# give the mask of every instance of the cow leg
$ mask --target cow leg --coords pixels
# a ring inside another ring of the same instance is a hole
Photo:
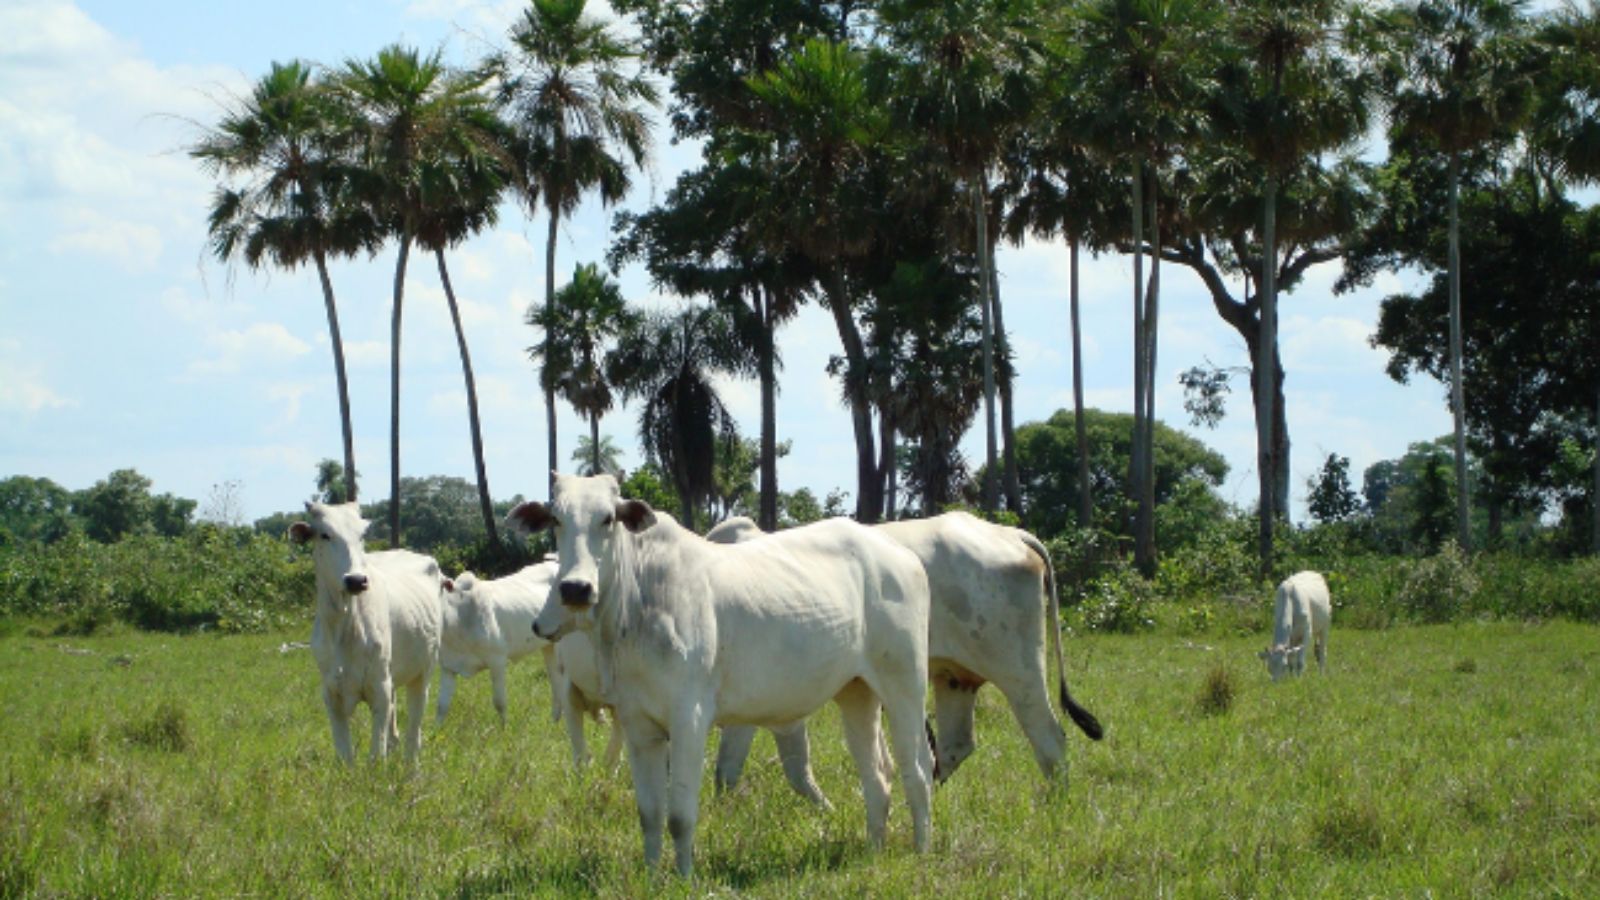
[[[507,707],[506,660],[502,658],[491,663],[490,670],[492,682],[493,702],[502,726],[506,723]]]
[[[714,774],[714,782],[717,795],[734,790],[739,780],[756,733],[755,726],[725,726],[720,729],[720,734]]]
[[[941,783],[948,779],[975,749],[974,732],[974,711],[976,696],[976,688],[941,675],[936,677],[933,687],[937,738],[937,756],[934,772],[935,778]]]
[[[858,679],[851,682],[834,698],[840,710],[843,728],[848,746],[856,764],[865,803],[869,842],[876,848],[881,848],[885,840],[889,795],[889,783],[879,763],[880,701],[867,685]]]
[[[353,763],[353,752],[350,729],[350,710],[344,700],[329,690],[323,689],[323,698],[337,755],[345,764]]]
[[[905,688],[910,696],[890,697],[884,704],[889,723],[891,745],[900,773],[901,783],[912,815],[915,850],[927,853],[931,844],[932,754],[925,735],[925,679],[919,678]]]
[[[1315,655],[1319,670],[1319,674],[1325,674],[1326,668],[1325,659],[1327,634],[1324,630],[1318,637],[1315,644]]]
[[[643,839],[644,856],[648,867],[653,868],[659,863],[666,814],[669,750],[666,732],[649,720],[637,716],[624,718],[621,722],[625,735],[638,813]]]
[[[375,761],[384,758],[387,754],[391,733],[394,729],[393,690],[391,684],[386,675],[381,683],[369,692],[369,705],[372,715],[370,758]]]
[[[675,715],[670,740],[670,783],[668,827],[674,842],[676,866],[680,875],[688,877],[692,872],[694,836],[698,817],[698,800],[703,777],[705,750],[712,718],[710,703],[688,703]]]
[[[544,665],[551,696],[551,722],[558,721],[562,714],[562,698],[564,679],[561,674],[554,644],[546,643],[541,648],[541,655]]]
[[[436,718],[436,726],[442,726],[451,704],[456,687],[456,676],[453,672],[441,668],[439,694],[437,699]]]
[[[608,774],[615,772],[619,763],[621,746],[621,729],[617,721],[616,714],[614,708],[604,719],[597,713],[595,717],[597,723],[609,728],[609,734],[603,756],[604,771]]]
[[[587,765],[589,758],[585,737],[583,707],[581,698],[576,687],[568,684],[561,706],[567,732],[575,769],[581,770]]]
[[[997,680],[993,683],[1005,695],[1019,725],[1030,742],[1038,766],[1047,781],[1054,779],[1058,773],[1065,782],[1066,736],[1060,721],[1051,706],[1048,688],[1040,677],[1017,681]]]
[[[801,720],[787,725],[770,728],[785,775],[792,789],[818,807],[824,810],[831,810],[831,805],[815,781],[809,762],[809,744],[805,721]]]
[[[405,744],[405,754],[407,762],[415,764],[419,757],[422,738],[422,725],[427,703],[429,684],[428,676],[424,674],[418,676],[406,685],[407,699],[407,724]]]

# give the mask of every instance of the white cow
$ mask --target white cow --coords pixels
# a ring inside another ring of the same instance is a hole
[[[317,594],[317,604],[311,646],[321,674],[324,700],[337,753],[347,763],[354,760],[348,720],[359,702],[366,701],[372,713],[371,757],[375,760],[386,756],[391,740],[397,740],[393,686],[404,685],[407,692],[408,724],[405,748],[407,759],[414,762],[420,752],[422,723],[431,671],[438,657],[441,628],[441,597],[444,581],[437,563],[430,557],[402,550],[366,554],[362,541],[368,524],[355,503],[332,505],[307,502],[308,521],[292,523],[288,532],[295,541],[312,545]]]
[[[575,767],[582,769],[589,759],[583,723],[586,715],[600,722],[602,711],[610,709],[600,698],[598,670],[592,644],[585,635],[576,635],[557,646],[535,635],[532,624],[549,597],[558,567],[553,557],[499,579],[481,579],[466,571],[448,584],[444,599],[443,633],[440,652],[440,691],[437,707],[437,722],[442,723],[448,711],[458,677],[469,677],[486,668],[491,671],[494,705],[503,724],[506,716],[506,665],[539,651],[550,683],[553,721],[565,719]],[[620,744],[614,722],[605,755],[607,766],[614,769],[620,754]]]
[[[487,668],[491,675],[494,706],[503,725],[506,717],[506,671],[508,664],[538,652],[542,654],[554,691],[556,666],[553,646],[533,634],[532,623],[545,602],[557,570],[553,560],[533,564],[500,579],[481,579],[469,570],[456,577],[444,594],[442,635],[440,653],[440,688],[437,703],[437,723],[443,723],[454,695],[456,677],[467,678]]]
[[[931,590],[929,670],[933,683],[937,727],[935,779],[942,781],[950,777],[974,749],[973,716],[977,688],[993,682],[1008,700],[1046,778],[1052,778],[1065,759],[1065,733],[1050,704],[1044,645],[1047,630],[1056,656],[1061,706],[1085,734],[1097,741],[1104,735],[1100,722],[1072,698],[1066,681],[1061,649],[1059,611],[1052,566],[1046,548],[1028,532],[991,523],[959,511],[927,519],[890,522],[876,528],[917,555],[927,574]],[[751,729],[724,729],[717,760],[718,788],[731,788],[740,775],[753,733]],[[748,517],[733,517],[713,528],[706,538],[724,542],[748,540],[765,535]],[[785,749],[783,738],[779,737],[780,755]]]
[[[577,628],[592,633],[599,653],[603,694],[614,702],[627,744],[647,863],[659,860],[664,826],[672,833],[678,871],[690,873],[706,739],[713,724],[781,725],[798,722],[832,698],[838,704],[865,798],[869,837],[876,846],[885,838],[889,785],[878,759],[880,709],[887,713],[895,759],[912,814],[916,849],[929,847],[932,759],[921,729],[927,677],[927,580],[914,556],[886,538],[852,522],[833,520],[742,545],[711,544],[640,500],[623,500],[615,479],[605,475],[589,478],[557,476],[551,504],[524,503],[511,513],[526,529],[555,528],[560,560],[559,585],[535,626],[553,641]]]
[[[1276,593],[1272,644],[1258,655],[1265,663],[1274,682],[1286,674],[1299,675],[1304,671],[1305,644],[1313,643],[1319,671],[1325,671],[1326,642],[1331,623],[1331,606],[1328,585],[1321,574],[1307,570],[1291,575],[1278,586]]]

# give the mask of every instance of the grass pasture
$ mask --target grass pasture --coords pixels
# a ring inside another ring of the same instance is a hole
[[[784,785],[769,737],[759,737],[741,789],[727,798],[703,794],[695,884],[644,870],[626,773],[574,775],[537,665],[514,669],[511,720],[502,730],[491,707],[486,675],[462,682],[445,728],[427,727],[421,768],[336,764],[308,651],[279,649],[304,635],[179,637],[130,632],[89,637],[0,637],[0,895],[494,896],[527,894],[825,896],[889,895],[994,896],[1594,896],[1600,892],[1600,636],[1593,625],[1468,624],[1333,633],[1330,675],[1273,685],[1254,656],[1261,639],[1107,635],[1068,640],[1073,689],[1109,728],[1102,744],[1070,734],[1071,784],[1047,791],[1000,696],[986,688],[978,708],[979,750],[934,798],[935,849],[925,858],[909,852],[909,818],[896,790],[888,849],[869,853],[853,774],[831,710],[818,717],[811,739],[820,783],[837,805],[833,813],[814,812]],[[358,713],[358,752],[364,751],[366,712]],[[590,729],[597,756],[604,736]]]

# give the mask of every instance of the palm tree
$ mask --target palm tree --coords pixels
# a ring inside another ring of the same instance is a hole
[[[609,280],[596,264],[578,264],[571,281],[556,293],[552,304],[530,307],[525,321],[542,329],[547,341],[529,348],[530,355],[539,365],[545,388],[564,397],[579,415],[590,421],[591,472],[602,471],[599,418],[613,407],[613,392],[605,373],[609,344],[635,328],[637,316],[628,309],[617,284]]]
[[[392,45],[379,51],[372,60],[348,60],[336,83],[351,118],[351,132],[360,143],[366,179],[365,193],[375,215],[400,243],[394,277],[391,328],[391,495],[389,513],[390,541],[400,546],[400,370],[401,330],[405,274],[411,246],[417,238],[428,208],[430,186],[425,179],[437,176],[429,160],[434,147],[451,143],[450,133],[462,128],[464,107],[476,104],[477,79],[450,72],[437,50],[425,57],[413,48]]]
[[[1459,187],[1462,156],[1488,143],[1507,136],[1521,124],[1533,93],[1527,65],[1525,0],[1417,0],[1391,8],[1369,22],[1362,31],[1370,38],[1380,60],[1380,76],[1389,107],[1393,137],[1421,139],[1447,157],[1449,184],[1448,260],[1452,411],[1454,416],[1457,540],[1462,548],[1471,546],[1461,359],[1462,340],[1459,245]]]
[[[1265,575],[1271,571],[1274,522],[1288,510],[1276,508],[1278,471],[1288,460],[1278,458],[1274,439],[1279,255],[1277,231],[1279,186],[1319,154],[1350,144],[1363,135],[1366,125],[1365,88],[1336,45],[1336,37],[1346,15],[1343,0],[1229,0],[1233,47],[1221,74],[1216,106],[1226,133],[1235,135],[1248,157],[1260,167],[1262,188],[1259,329],[1255,361],[1259,491],[1259,570]]]
[[[728,314],[717,307],[694,306],[675,314],[651,314],[621,339],[607,369],[608,380],[619,387],[624,399],[643,401],[638,432],[648,458],[671,476],[681,502],[680,512],[684,525],[693,531],[696,508],[709,500],[715,491],[715,443],[737,439],[735,423],[712,382],[716,376],[749,376],[751,362]]]
[[[575,450],[571,456],[571,461],[577,464],[577,474],[584,476],[591,476],[607,473],[621,481],[624,473],[620,462],[621,448],[608,436],[601,436],[597,443],[590,436],[580,436]]]
[[[463,373],[481,516],[491,546],[498,545],[497,521],[487,477],[474,375],[469,350],[444,251],[496,223],[499,198],[512,177],[507,152],[510,137],[485,96],[477,90],[481,83],[465,76],[453,75],[455,103],[441,105],[420,149],[417,178],[419,206],[414,239],[421,248],[433,251],[455,332]]]
[[[644,168],[651,144],[651,121],[647,110],[658,103],[656,88],[642,76],[626,71],[640,55],[632,42],[616,37],[604,22],[584,16],[585,0],[534,0],[510,33],[513,51],[492,57],[487,68],[499,78],[499,99],[508,109],[517,132],[524,198],[531,213],[541,204],[549,216],[545,261],[545,306],[554,305],[556,241],[561,217],[572,214],[585,194],[597,189],[604,205],[619,202],[631,187],[627,167]],[[544,380],[552,491],[558,451],[553,388]],[[543,357],[548,360],[553,350],[547,347]]]
[[[1011,134],[1026,122],[1033,111],[1040,50],[1033,36],[1039,29],[1030,0],[946,0],[937,4],[887,4],[882,15],[899,56],[898,78],[891,103],[912,131],[925,136],[941,153],[949,170],[966,182],[972,205],[975,256],[979,260],[986,448],[983,500],[986,508],[995,509],[995,474],[998,468],[995,414],[996,379],[994,358],[996,341],[1006,345],[1000,319],[989,229],[990,172]],[[1014,438],[1008,434],[1004,473],[1008,507],[1019,513],[1020,490],[1015,467]],[[1007,407],[1011,391],[1002,392]]]
[[[775,462],[779,454],[776,421],[777,372],[781,365],[775,338],[780,325],[793,317],[815,279],[815,271],[784,235],[781,211],[788,200],[777,187],[776,168],[769,152],[749,157],[722,152],[719,141],[709,143],[704,168],[682,174],[661,205],[640,215],[619,215],[621,238],[614,243],[610,256],[613,266],[624,260],[642,259],[653,280],[681,296],[704,295],[730,312],[756,357],[761,396],[760,485],[757,521],[764,531],[778,528],[778,488]],[[748,151],[769,149],[746,145]]]
[[[334,292],[327,268],[327,257],[375,250],[380,232],[368,210],[351,199],[352,171],[340,148],[337,110],[305,62],[274,63],[248,96],[190,148],[190,154],[212,173],[228,179],[244,178],[242,187],[219,187],[214,197],[208,223],[211,250],[221,260],[240,258],[253,270],[268,262],[291,271],[309,260],[315,265],[322,289],[335,368],[344,452],[343,500],[355,501],[357,491],[347,375]]]
[[[1075,40],[1080,44],[1072,75],[1079,83],[1081,105],[1075,126],[1082,129],[1089,145],[1107,162],[1128,165],[1131,190],[1131,243],[1134,253],[1134,436],[1130,465],[1130,494],[1137,504],[1134,519],[1135,557],[1141,570],[1150,575],[1155,567],[1154,514],[1154,380],[1159,312],[1160,232],[1145,233],[1145,216],[1148,210],[1153,227],[1160,221],[1159,204],[1153,190],[1146,210],[1146,189],[1158,184],[1164,164],[1196,138],[1198,124],[1195,113],[1212,68],[1206,56],[1217,11],[1212,0],[1093,0],[1076,24]],[[1143,268],[1144,252],[1152,256],[1151,291],[1146,295]]]
[[[1600,181],[1600,82],[1600,0],[1589,0],[1586,10],[1569,1],[1541,31],[1542,42],[1551,55],[1541,87],[1535,117],[1535,138],[1559,163],[1564,173],[1576,182],[1593,184]],[[1591,552],[1600,555],[1600,377],[1593,377],[1595,394],[1593,464],[1591,497]],[[1589,351],[1590,361],[1600,360],[1600,347]]]
[[[854,316],[847,265],[865,256],[873,245],[871,214],[876,211],[869,191],[863,190],[862,180],[888,132],[888,117],[869,94],[862,56],[841,43],[812,39],[786,61],[746,81],[764,113],[762,125],[743,133],[735,151],[746,158],[771,158],[775,196],[781,200],[770,227],[817,268],[825,301],[834,318],[845,356],[844,381],[857,452],[857,520],[874,523],[882,516],[884,490],[873,429],[866,344]]]

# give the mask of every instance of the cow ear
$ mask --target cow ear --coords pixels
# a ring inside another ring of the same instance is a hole
[[[545,530],[553,524],[554,518],[546,505],[535,501],[527,501],[513,508],[507,517],[507,522],[515,531],[524,536]]]
[[[310,540],[313,535],[313,530],[306,522],[295,522],[288,527],[287,536],[296,543],[303,544]]]
[[[453,580],[449,578],[442,578],[442,588],[445,593],[453,593],[455,590],[455,584]]]
[[[614,509],[615,519],[622,524],[631,532],[637,533],[655,525],[656,517],[652,508],[643,500],[632,499],[619,502]]]

